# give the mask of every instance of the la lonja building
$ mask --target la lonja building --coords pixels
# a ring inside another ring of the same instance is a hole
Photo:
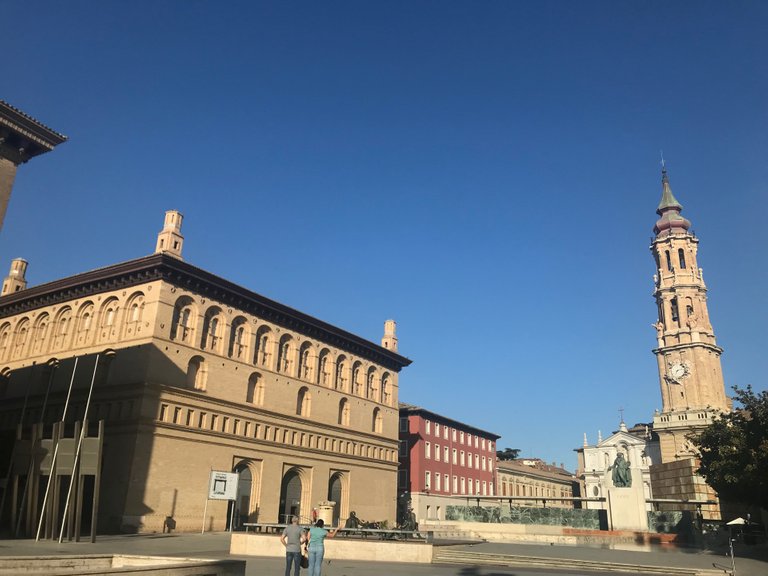
[[[352,509],[365,518],[395,521],[398,459],[398,373],[411,361],[399,354],[394,321],[386,321],[381,346],[246,289],[182,261],[181,213],[169,211],[154,254],[37,286],[26,287],[26,261],[14,260],[0,297],[0,432],[4,449],[0,454],[3,475],[9,469],[1,524],[20,526],[20,534],[33,534],[41,509],[46,478],[37,465],[8,467],[15,438],[27,439],[34,423],[45,422],[41,433],[49,436],[51,423],[62,420],[71,381],[73,387],[66,418],[69,427],[77,420],[104,421],[98,523],[99,532],[176,530],[225,529],[233,505],[239,521],[280,522],[293,513],[307,520],[320,501],[335,501],[334,521],[345,518]],[[207,499],[211,470],[239,472],[239,482],[235,504]],[[93,394],[89,405],[86,395],[93,381]]]

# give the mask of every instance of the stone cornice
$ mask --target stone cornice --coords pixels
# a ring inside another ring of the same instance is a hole
[[[162,280],[183,290],[187,290],[263,319],[280,326],[326,343],[352,354],[368,359],[396,372],[410,364],[411,360],[355,335],[260,295],[169,255],[160,253],[76,275],[0,297],[0,318],[28,312],[39,308],[158,280]]]
[[[24,162],[33,157],[51,150],[56,146],[66,141],[67,137],[52,130],[33,118],[0,99],[0,156],[5,157],[17,164]]]
[[[653,349],[653,354],[663,354],[674,351],[693,348],[705,348],[718,354],[718,355],[722,355],[723,349],[717,346],[703,342],[693,342],[689,343],[685,343]]]

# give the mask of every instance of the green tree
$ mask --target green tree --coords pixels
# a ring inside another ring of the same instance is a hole
[[[734,386],[735,400],[742,406],[732,412],[716,417],[713,423],[691,439],[700,451],[701,457],[699,472],[722,499],[759,506],[768,510],[768,391],[756,393],[748,385],[745,390]]]
[[[504,461],[513,460],[519,457],[520,449],[505,448],[504,450],[498,450],[496,453],[498,460]]]

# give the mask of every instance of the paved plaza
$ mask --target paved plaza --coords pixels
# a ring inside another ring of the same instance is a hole
[[[722,567],[721,573],[730,572],[731,560],[724,553],[660,548],[621,550],[585,547],[530,544],[483,543],[472,545],[458,545],[452,549],[495,555],[518,556],[571,560],[573,568],[536,568],[475,565],[413,564],[335,560],[324,563],[323,576],[383,576],[387,575],[442,576],[480,576],[568,574],[574,576],[593,573],[580,567],[580,562],[603,562],[615,566],[619,564],[694,569],[706,574],[715,574],[716,566]],[[164,534],[101,536],[96,543],[84,542],[59,542],[24,540],[0,540],[0,556],[24,556],[74,554],[126,554],[220,559],[229,557],[229,534],[220,532],[204,534]],[[768,550],[764,547],[747,547],[741,544],[736,553],[736,576],[766,576],[768,572]],[[281,558],[258,558],[248,557],[246,574],[250,576],[271,574],[282,576],[285,561]]]

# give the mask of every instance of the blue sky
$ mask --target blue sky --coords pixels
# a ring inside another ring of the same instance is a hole
[[[726,383],[766,388],[766,211],[768,199],[768,4],[761,2],[388,2],[0,1],[5,28],[0,97],[69,137],[68,143],[20,168],[0,241],[0,266],[18,256],[28,259],[31,285],[151,253],[166,209],[184,213],[185,260],[378,343],[387,317],[397,319],[401,353],[414,361],[400,376],[400,399],[502,435],[499,444],[575,468],[573,448],[617,428],[621,406],[628,424],[649,421],[660,402],[654,347],[653,259],[648,249],[661,193],[659,155],[663,148],[674,192],[701,241],[699,258],[709,289],[710,315],[721,347]]]

